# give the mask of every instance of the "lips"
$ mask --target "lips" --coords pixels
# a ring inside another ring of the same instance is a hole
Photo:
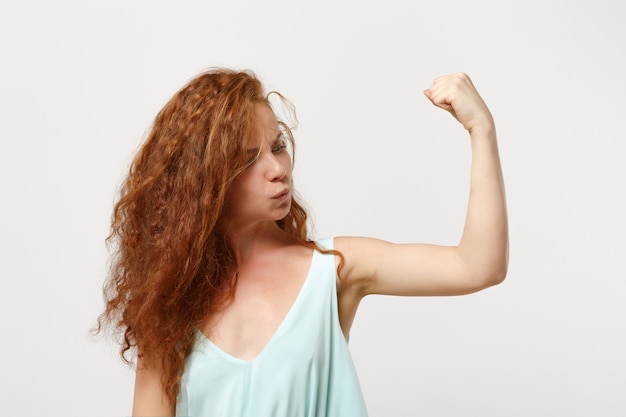
[[[285,189],[273,196],[272,199],[281,199],[286,197],[289,193],[289,189]]]

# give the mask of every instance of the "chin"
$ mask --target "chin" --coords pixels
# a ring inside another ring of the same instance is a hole
[[[285,219],[289,214],[290,212],[291,206],[289,203],[289,205],[282,213],[278,215],[276,221],[281,221]]]

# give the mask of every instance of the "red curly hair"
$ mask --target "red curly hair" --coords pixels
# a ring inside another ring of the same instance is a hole
[[[112,250],[110,275],[104,286],[105,309],[98,320],[97,330],[108,324],[120,333],[122,358],[130,364],[129,354],[135,352],[146,365],[161,368],[164,391],[171,402],[175,403],[186,357],[193,347],[195,330],[213,311],[228,301],[235,289],[237,264],[233,251],[220,225],[231,184],[247,166],[246,143],[254,128],[254,106],[259,103],[269,104],[261,83],[252,73],[218,69],[199,75],[175,94],[159,113],[145,142],[133,160],[113,212],[111,232],[107,240]],[[302,244],[320,250],[307,237],[307,213],[299,202],[292,196],[291,211],[277,224]],[[280,123],[293,145],[293,137],[284,123]]]

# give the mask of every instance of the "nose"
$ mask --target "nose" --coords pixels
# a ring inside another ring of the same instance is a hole
[[[269,181],[275,182],[284,179],[287,174],[287,168],[283,162],[275,155],[272,153],[268,153],[266,160],[266,176]]]

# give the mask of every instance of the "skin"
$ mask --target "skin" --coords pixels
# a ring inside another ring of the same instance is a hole
[[[469,133],[472,150],[472,159],[469,203],[462,237],[457,246],[442,246],[425,244],[395,244],[377,239],[358,237],[336,237],[334,245],[345,257],[341,280],[337,282],[339,317],[344,334],[348,335],[359,304],[364,296],[371,294],[406,295],[457,295],[471,293],[502,282],[506,275],[508,264],[508,227],[504,189],[494,123],[491,114],[467,75],[459,73],[435,79],[432,86],[423,93],[434,105],[449,112]],[[226,227],[239,260],[238,281],[233,302],[207,320],[202,330],[215,344],[230,355],[246,360],[253,360],[261,352],[280,324],[298,295],[311,263],[311,250],[298,245],[275,224],[288,213],[291,193],[291,158],[285,150],[276,119],[268,106],[258,105],[257,112],[259,123],[256,137],[249,145],[250,156],[257,158],[236,182],[228,205],[229,215]],[[162,393],[159,369],[146,369],[139,363],[136,377],[133,415],[154,416],[174,415],[175,404],[169,404]]]

